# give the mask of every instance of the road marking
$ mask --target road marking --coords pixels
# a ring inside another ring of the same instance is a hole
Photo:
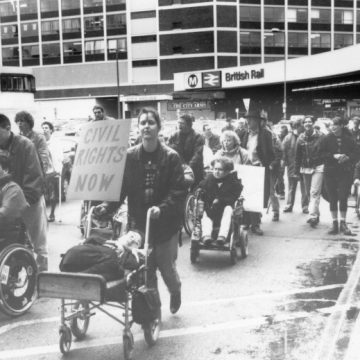
[[[215,324],[196,326],[184,328],[164,330],[160,332],[160,338],[168,338],[191,335],[202,334],[213,332],[258,326],[268,324],[267,318],[263,316],[250,319],[245,319]],[[15,350],[0,351],[0,360],[15,359],[19,359],[25,357],[45,355],[59,352],[59,345],[57,344],[52,345]],[[78,350],[99,347],[122,344],[122,336],[116,336],[73,343],[71,348],[74,350]],[[282,314],[273,318],[273,323],[313,317],[313,314],[305,312],[298,312],[290,315]],[[141,341],[143,338],[143,334],[137,334],[133,337],[135,341]],[[333,310],[329,309],[329,313]]]
[[[188,307],[228,303],[231,302],[238,302],[250,300],[269,298],[274,298],[292,295],[310,293],[315,293],[321,291],[330,290],[343,287],[345,284],[335,284],[329,285],[316,287],[296,289],[292,290],[274,293],[264,293],[245,296],[239,297],[216,299],[200,301],[186,302],[182,303],[182,307]],[[60,314],[59,316],[41,319],[32,320],[24,321],[19,321],[15,323],[5,325],[0,327],[0,335],[20,327],[50,322],[60,321]],[[299,302],[302,299],[298,299]]]

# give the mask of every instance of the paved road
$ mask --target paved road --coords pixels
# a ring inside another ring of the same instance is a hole
[[[324,338],[329,322],[334,321],[335,305],[340,295],[344,297],[346,310],[355,295],[343,296],[349,288],[346,284],[358,251],[358,236],[348,238],[330,236],[326,234],[330,221],[327,209],[323,203],[322,220],[317,229],[311,229],[306,223],[306,217],[298,210],[291,214],[282,214],[279,224],[271,222],[271,215],[264,215],[263,220],[264,237],[250,236],[250,253],[247,259],[239,261],[236,265],[231,266],[229,253],[201,252],[199,262],[193,266],[190,262],[188,237],[184,237],[184,244],[179,253],[178,265],[183,285],[183,304],[178,314],[171,315],[169,309],[169,295],[160,280],[163,308],[163,322],[160,340],[150,349],[144,341],[140,327],[134,324],[135,345],[134,358],[139,360],[146,359],[195,359],[199,360],[218,359],[294,359],[298,360],[312,359],[323,342],[332,341],[339,358],[344,355],[353,320],[350,315],[346,318],[339,335],[343,341]],[[58,346],[59,300],[40,299],[27,314],[17,319],[10,319],[0,314],[0,359],[62,359]],[[123,359],[122,348],[122,327],[104,315],[99,313],[91,319],[87,339],[73,343],[68,359]],[[57,270],[60,253],[81,240],[80,232],[78,228],[79,202],[69,202],[64,205],[60,213],[63,222],[50,224],[49,237],[51,270]],[[357,231],[357,222],[350,208],[352,230]]]

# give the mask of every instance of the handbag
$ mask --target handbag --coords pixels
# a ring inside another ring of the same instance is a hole
[[[134,322],[141,325],[147,324],[151,322],[157,318],[161,304],[160,298],[157,289],[147,287],[144,285],[135,290],[132,297],[132,317]]]

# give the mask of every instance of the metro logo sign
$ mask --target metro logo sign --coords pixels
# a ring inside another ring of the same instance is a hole
[[[210,71],[206,72],[203,72],[202,74],[202,78],[203,88],[217,88],[221,87],[221,71]]]
[[[185,89],[193,89],[200,88],[202,87],[202,83],[201,72],[191,72],[193,73],[188,73],[184,74],[184,81]]]

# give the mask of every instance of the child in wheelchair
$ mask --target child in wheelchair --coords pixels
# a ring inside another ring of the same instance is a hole
[[[0,152],[0,250],[4,248],[4,247],[13,243],[23,243],[25,230],[22,221],[22,213],[28,206],[28,205],[23,192],[19,185],[12,181],[11,176],[9,173],[8,160],[8,156],[2,152]]]
[[[210,245],[215,241],[218,246],[224,246],[227,240],[230,231],[233,207],[235,202],[240,196],[242,189],[241,181],[237,177],[232,160],[225,157],[219,157],[214,159],[211,163],[213,171],[207,175],[205,179],[200,182],[199,187],[199,191],[203,193],[204,207],[204,212],[201,219],[202,239],[204,245]],[[219,227],[217,238],[213,240],[213,229]]]

